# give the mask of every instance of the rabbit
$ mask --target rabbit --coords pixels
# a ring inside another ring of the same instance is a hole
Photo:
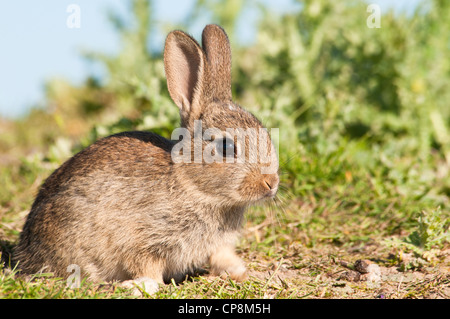
[[[166,39],[163,57],[169,95],[179,108],[181,120],[180,127],[190,134],[190,138],[167,139],[150,132],[124,132],[100,139],[69,159],[51,174],[41,186],[25,222],[14,254],[15,262],[22,273],[52,272],[56,276],[66,278],[70,275],[67,267],[74,264],[80,267],[82,276],[94,282],[144,283],[143,289],[158,291],[154,287],[174,280],[178,282],[209,263],[211,274],[241,281],[247,278],[246,266],[234,250],[243,226],[244,214],[248,206],[276,195],[279,182],[277,153],[270,136],[256,117],[232,101],[231,82],[231,49],[227,34],[219,25],[207,25],[202,32],[202,47],[187,33],[177,30],[170,32]],[[269,149],[268,162],[251,161],[250,143],[257,143],[251,138],[240,140],[239,135],[228,137],[227,128],[259,129],[259,138]],[[193,159],[195,155],[195,123],[201,123],[202,133],[211,128],[215,129],[214,141],[205,139],[196,144],[201,151],[209,147],[214,155],[221,157],[224,161],[178,161],[174,155],[176,146],[185,159]],[[262,173],[262,168],[270,166],[276,168],[267,173]],[[238,163],[235,158],[239,150],[244,160]]]

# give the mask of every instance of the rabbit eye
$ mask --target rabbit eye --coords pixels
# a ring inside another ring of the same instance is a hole
[[[228,138],[223,138],[225,139],[218,140],[216,146],[216,148],[219,154],[222,154],[223,157],[235,157],[235,146],[234,141]]]

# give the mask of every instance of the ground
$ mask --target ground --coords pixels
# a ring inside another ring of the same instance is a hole
[[[337,223],[348,218],[337,209],[323,224],[329,223],[333,234],[325,228],[321,231],[317,229],[317,221],[313,224],[304,216],[305,210],[312,214],[316,208],[310,205],[296,206],[291,204],[287,207],[272,207],[269,211],[256,209],[250,210],[237,251],[247,265],[249,278],[243,282],[235,282],[231,280],[211,276],[207,272],[178,284],[169,284],[162,286],[158,293],[151,295],[144,294],[139,298],[226,298],[242,298],[246,299],[263,298],[292,299],[354,298],[361,299],[450,298],[450,247],[446,246],[437,253],[432,263],[407,270],[402,267],[402,263],[407,263],[409,259],[414,258],[413,254],[395,250],[384,244],[383,232],[368,231],[372,236],[361,233],[359,222],[355,222],[351,228],[348,223]],[[106,283],[98,285],[83,281],[79,289],[67,289],[65,280],[54,278],[50,274],[22,277],[5,265],[0,271],[0,298],[136,298],[129,289],[125,289],[116,283]],[[3,207],[2,239],[1,243],[3,260],[7,260],[8,255],[17,240],[29,208],[21,209]],[[358,260],[377,266],[378,276],[371,277],[355,270],[355,264]],[[40,183],[34,183],[32,187],[36,189]],[[341,236],[337,232],[348,233]]]

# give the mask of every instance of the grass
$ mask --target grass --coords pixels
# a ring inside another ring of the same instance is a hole
[[[450,298],[449,195],[449,159],[450,113],[448,108],[450,77],[448,38],[450,6],[445,2],[433,1],[427,9],[409,15],[386,13],[382,16],[382,29],[365,28],[366,3],[359,1],[345,3],[325,0],[320,2],[304,1],[304,9],[281,16],[268,11],[262,6],[256,42],[246,46],[233,43],[233,80],[235,100],[255,113],[267,126],[280,128],[281,185],[276,200],[250,208],[237,250],[249,268],[249,279],[241,283],[206,275],[194,277],[178,285],[166,284],[154,295],[141,297],[164,299],[195,298],[222,299],[287,298]],[[94,284],[84,281],[78,289],[67,289],[66,281],[43,274],[24,278],[8,267],[9,254],[17,240],[38,188],[49,174],[70,156],[103,136],[126,130],[150,130],[167,137],[177,125],[178,113],[167,93],[161,54],[143,49],[155,22],[144,8],[151,5],[148,0],[132,0],[134,27],[114,20],[122,42],[122,50],[116,57],[88,52],[88,58],[103,63],[108,75],[104,84],[91,77],[82,85],[76,87],[62,80],[47,83],[47,105],[17,120],[0,119],[0,245],[4,264],[0,269],[0,298],[137,298],[115,283]],[[216,1],[197,1],[195,15],[206,12],[217,22],[223,22],[233,40],[238,30],[234,27],[245,2],[231,2],[227,10],[218,10]],[[346,274],[358,259],[368,260],[380,267],[381,281],[351,280]]]
[[[308,150],[306,145],[295,144],[298,151],[286,150],[283,142],[280,151],[282,185],[276,200],[250,209],[238,249],[249,270],[249,279],[242,283],[206,275],[193,278],[178,285],[170,284],[163,286],[156,295],[142,297],[167,299],[192,298],[224,299],[247,298],[422,298],[450,298],[448,226],[448,211],[436,208],[439,202],[416,193],[421,186],[414,175],[408,181],[409,170],[399,166],[394,166],[399,172],[400,178],[376,161],[371,170],[355,165],[355,159],[366,149],[360,143],[347,142],[323,157],[317,149]],[[3,156],[4,163],[1,167],[2,191],[0,195],[0,235],[4,260],[15,243],[38,188],[44,180],[68,155],[52,156],[47,154],[65,154],[57,150],[59,143],[12,147],[13,141],[2,136],[3,145],[8,145]],[[107,283],[99,286],[84,281],[79,289],[68,289],[64,280],[45,275],[23,277],[5,267],[0,270],[0,298],[137,298],[117,284]],[[346,281],[340,277],[346,270],[338,261],[343,260],[352,263],[358,259],[369,259],[381,266],[383,279],[380,283]],[[420,258],[432,251],[433,257],[417,263],[409,245],[420,248]],[[407,154],[398,161],[407,162],[414,160]],[[18,133],[25,126],[11,124]],[[8,157],[12,153],[20,155]],[[72,149],[77,148],[75,141]],[[400,192],[402,186],[406,191]]]
[[[249,279],[241,283],[206,275],[193,278],[178,285],[172,284],[164,285],[156,295],[142,297],[168,299],[191,298],[225,299],[248,298],[294,298],[450,298],[450,285],[448,245],[444,240],[438,246],[433,263],[425,263],[420,267],[412,270],[400,269],[401,261],[398,254],[402,247],[396,249],[397,255],[393,256],[393,250],[383,241],[398,232],[397,238],[410,238],[414,232],[407,236],[403,230],[409,224],[422,229],[423,218],[412,222],[397,209],[403,204],[397,199],[379,199],[375,194],[366,198],[353,195],[357,188],[351,181],[349,190],[334,193],[332,197],[317,199],[313,197],[297,197],[290,193],[289,187],[279,195],[285,198],[282,204],[271,204],[252,208],[249,213],[242,238],[238,248],[249,269]],[[0,270],[0,297],[8,298],[137,298],[117,284],[106,283],[100,286],[84,281],[79,289],[67,289],[65,280],[54,278],[47,274],[28,277],[22,277],[6,267]],[[380,283],[350,282],[339,278],[346,269],[339,264],[339,259],[353,262],[358,259],[371,259],[382,267],[384,280]],[[4,243],[4,252],[10,250],[18,235],[32,198],[16,200],[22,205],[2,205],[2,237],[7,239]],[[10,182],[11,194],[15,194],[18,187],[22,192],[28,187],[27,193],[33,193],[51,169],[35,170],[32,162],[26,161],[21,165],[32,165],[15,173],[33,175],[35,181],[17,179],[23,183]],[[431,214],[436,217],[438,209]],[[442,229],[435,234],[442,235]],[[333,192],[324,188],[327,193]],[[17,177],[11,176],[15,182]]]

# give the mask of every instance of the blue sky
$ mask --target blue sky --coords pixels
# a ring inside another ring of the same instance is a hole
[[[76,84],[81,82],[87,75],[92,74],[92,65],[85,61],[80,55],[81,48],[108,53],[116,53],[119,47],[118,39],[106,16],[107,9],[111,9],[123,14],[127,13],[127,0],[11,0],[0,2],[0,116],[7,117],[16,117],[25,112],[30,106],[38,104],[44,97],[44,85],[46,80],[61,77],[69,80]],[[158,21],[166,21],[175,22],[183,20],[195,0],[163,0],[155,2],[155,15]],[[66,12],[67,8],[70,4],[77,4],[81,10],[81,28],[67,28],[66,22],[70,13]],[[419,1],[398,0],[394,1],[384,0],[366,2],[379,4],[382,10],[388,7],[393,3],[399,8],[403,8]],[[264,0],[268,5],[278,11],[285,11],[292,8],[292,0]],[[164,34],[156,39],[156,45],[163,45]],[[251,22],[243,32],[251,35]]]

